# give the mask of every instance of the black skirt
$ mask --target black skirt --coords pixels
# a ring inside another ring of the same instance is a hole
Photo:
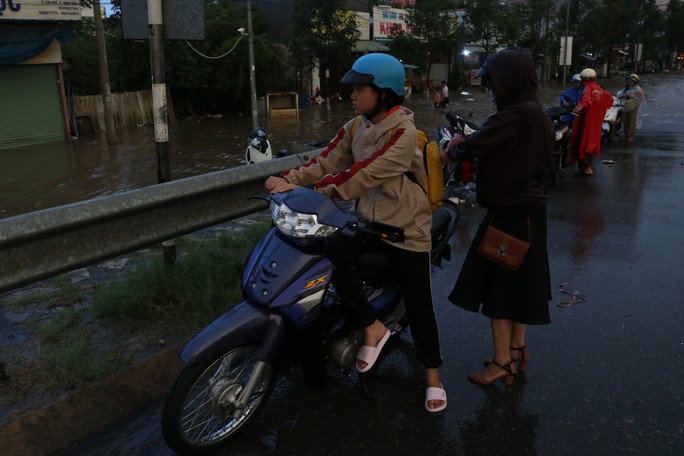
[[[480,225],[468,252],[458,278],[449,298],[452,303],[466,310],[477,312],[494,319],[508,319],[522,324],[539,325],[550,323],[549,302],[552,298],[547,248],[547,229],[545,207],[537,206],[531,209],[526,208],[490,209]],[[479,255],[478,247],[493,216],[493,226],[526,242],[531,237],[530,246],[523,263],[517,271],[511,271]]]

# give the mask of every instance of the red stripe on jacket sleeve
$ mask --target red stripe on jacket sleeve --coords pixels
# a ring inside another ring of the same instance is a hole
[[[388,149],[392,147],[403,134],[405,129],[401,128],[396,130],[396,132],[384,146],[372,154],[371,157],[355,163],[352,167],[347,170],[338,173],[334,175],[327,175],[322,179],[318,181],[314,184],[314,188],[318,189],[330,185],[340,186],[346,182],[359,172],[367,167],[378,158],[385,154]]]
[[[330,141],[322,153],[317,156],[313,158],[308,162],[285,171],[281,173],[279,177],[285,177],[289,173],[294,170],[306,168],[314,164],[318,158],[324,158],[335,148],[348,132],[343,128],[341,128],[333,140]]]

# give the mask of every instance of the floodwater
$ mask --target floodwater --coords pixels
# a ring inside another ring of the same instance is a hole
[[[157,184],[156,150],[152,126],[135,128],[117,131],[118,145],[108,145],[104,134],[85,136],[75,139],[32,146],[0,150],[0,219],[34,211],[119,193]],[[169,143],[171,174],[173,180],[243,165],[247,138],[252,129],[251,117],[184,119],[171,127]],[[286,150],[291,142],[303,143],[331,138],[353,114],[350,100],[345,100],[328,108],[324,105],[309,106],[300,110],[299,120],[292,118],[259,118],[260,125],[267,130],[274,154],[281,150]],[[452,89],[450,95],[452,109],[479,124],[494,110],[487,94],[476,86],[470,86],[463,92]],[[442,112],[435,109],[424,92],[409,97],[404,104],[414,111],[416,126],[425,131],[435,140],[437,127],[445,122]],[[539,91],[545,107],[558,104],[558,97],[564,86],[556,82],[548,84]],[[612,82],[617,84],[620,78],[613,78]]]

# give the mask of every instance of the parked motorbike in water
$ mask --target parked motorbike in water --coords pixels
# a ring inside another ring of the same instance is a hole
[[[246,164],[252,164],[272,159],[272,149],[265,130],[259,127],[252,132],[249,136],[250,140],[246,149],[245,156],[245,160]]]
[[[551,107],[544,110],[551,119],[553,123],[555,132],[555,139],[551,162],[551,167],[550,171],[551,183],[555,188],[560,184],[560,177],[568,159],[569,147],[569,142],[571,135],[571,125],[560,117],[570,114],[574,114],[572,112],[560,107]]]
[[[310,189],[299,187],[292,191],[267,196],[274,226],[257,244],[247,260],[242,278],[243,300],[196,335],[182,350],[180,358],[185,365],[164,405],[161,424],[163,436],[170,448],[181,454],[203,454],[221,448],[249,425],[265,405],[274,387],[279,368],[299,364],[308,384],[320,386],[328,362],[343,371],[352,371],[363,339],[363,330],[352,325],[331,282],[334,267],[326,254],[326,244],[337,239],[350,238],[360,242],[368,236],[402,243],[404,233],[396,227],[360,220],[356,214],[343,210],[327,197]],[[358,263],[359,272],[364,281],[368,298],[380,320],[397,336],[410,324],[406,317],[401,285],[392,271],[388,258],[379,252],[363,251]],[[446,200],[442,207],[433,213],[431,258],[435,266],[450,258],[449,238],[455,231],[459,216],[458,208]]]
[[[478,130],[479,126],[473,122],[468,120],[454,111],[449,111],[444,114],[449,125],[442,125],[438,127],[437,133],[440,152],[442,152],[449,148],[452,141],[456,135],[467,136]],[[467,196],[471,197],[462,199],[474,199],[476,176],[476,162],[462,160],[444,167],[444,181],[447,186],[451,180],[461,184],[466,195],[456,195],[459,196]]]
[[[613,104],[606,112],[602,126],[601,143],[610,143],[613,137],[619,134],[622,128],[622,113],[623,101],[614,96],[613,97]]]
[[[327,102],[333,104],[342,102],[342,97],[340,93],[336,93],[328,96],[324,98],[318,91],[314,96],[309,97],[306,104],[313,105],[319,105],[323,104]]]

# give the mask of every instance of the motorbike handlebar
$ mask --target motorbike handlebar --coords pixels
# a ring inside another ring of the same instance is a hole
[[[406,239],[404,230],[398,227],[378,222],[360,222],[352,222],[348,225],[356,231],[396,243],[403,243]]]

